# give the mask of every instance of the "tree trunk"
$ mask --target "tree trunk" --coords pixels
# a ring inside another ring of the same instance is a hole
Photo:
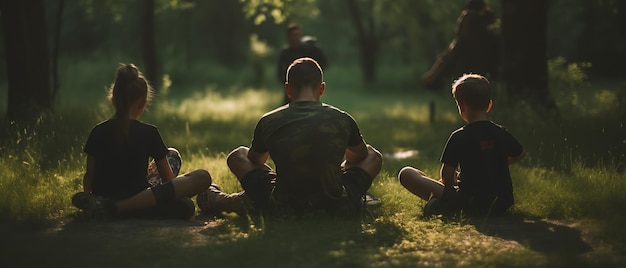
[[[510,96],[527,99],[540,107],[551,110],[556,108],[554,101],[549,93],[548,84],[547,55],[547,20],[548,0],[502,0],[503,68],[505,83]]]
[[[379,42],[375,27],[374,19],[372,15],[372,2],[368,2],[369,6],[369,14],[364,17],[362,12],[357,3],[356,0],[347,0],[348,7],[352,20],[357,32],[358,43],[360,55],[360,59],[363,77],[366,82],[376,82],[376,62],[378,54]]]
[[[60,83],[58,75],[58,63],[59,49],[60,39],[62,24],[62,18],[64,7],[64,0],[59,0],[58,7],[56,15],[56,23],[54,31],[52,47],[51,64],[52,85],[52,89],[53,95],[57,94],[60,87]]]
[[[142,42],[144,61],[145,66],[141,69],[144,69],[145,76],[152,84],[155,90],[157,90],[160,84],[158,59],[156,47],[155,32],[155,0],[143,0],[143,17]]]
[[[19,1],[2,0],[0,4],[7,62],[7,74],[8,94],[7,117],[11,120],[17,120],[31,118],[42,112],[52,110],[54,95],[51,85],[50,64],[45,16],[45,0]]]

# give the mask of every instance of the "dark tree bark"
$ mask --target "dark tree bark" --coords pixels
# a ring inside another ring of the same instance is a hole
[[[245,16],[242,11],[243,7],[241,1],[223,0],[215,0],[211,1],[203,1],[204,3],[195,7],[204,10],[206,18],[202,20],[202,29],[206,29],[207,41],[211,44],[206,44],[206,48],[223,66],[234,67],[239,66],[246,61],[249,38],[245,23]]]
[[[540,107],[550,110],[554,110],[556,106],[550,94],[548,87],[547,48],[547,20],[548,0],[502,0],[503,69],[505,82],[510,96],[527,99]]]
[[[59,0],[58,7],[56,15],[56,25],[54,31],[54,35],[51,60],[52,87],[53,95],[57,94],[60,87],[60,82],[58,76],[58,60],[60,37],[62,25],[62,18],[64,7],[64,0]]]
[[[379,49],[379,38],[376,31],[372,12],[373,6],[372,8],[373,3],[368,0],[368,10],[364,11],[361,10],[356,0],[347,0],[348,8],[351,18],[357,32],[358,43],[360,55],[360,59],[363,77],[366,82],[376,82],[376,66]]]
[[[0,6],[5,43],[7,71],[8,95],[7,117],[11,120],[18,120],[31,117],[45,111],[49,111],[53,108],[54,93],[51,86],[50,61],[49,57],[47,33],[45,18],[45,0],[20,1],[2,0]]]
[[[143,0],[143,15],[142,42],[144,62],[145,66],[143,67],[145,76],[152,84],[155,90],[157,90],[160,84],[158,59],[156,46],[155,29],[155,0]]]

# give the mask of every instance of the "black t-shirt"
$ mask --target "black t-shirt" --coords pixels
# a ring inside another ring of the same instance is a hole
[[[459,180],[459,191],[462,196],[473,199],[485,205],[490,205],[497,198],[496,202],[503,208],[513,204],[512,183],[509,171],[508,158],[518,156],[522,153],[523,149],[519,143],[505,128],[490,121],[477,121],[466,125],[452,133],[447,142],[441,158],[441,163],[460,168]]]
[[[95,158],[95,174],[93,180],[93,194],[113,198],[126,198],[146,189],[149,185],[146,179],[149,156],[157,161],[163,159],[168,151],[156,127],[136,120],[130,120],[128,136],[121,136],[118,132],[115,120],[111,119],[100,123],[93,128],[84,147],[84,152]]]
[[[257,124],[252,142],[251,149],[260,153],[268,152],[276,165],[277,179],[274,196],[287,198],[331,191],[336,191],[339,186],[337,180],[342,171],[340,166],[343,161],[346,147],[359,145],[363,140],[356,122],[350,115],[332,106],[315,101],[303,101],[290,103],[264,115]]]

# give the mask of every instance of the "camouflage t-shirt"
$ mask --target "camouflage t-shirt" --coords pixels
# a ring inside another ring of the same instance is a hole
[[[349,114],[334,107],[317,101],[301,101],[288,104],[266,114],[260,119],[256,126],[252,142],[251,149],[259,153],[269,152],[276,167],[277,178],[273,197],[283,197],[285,201],[293,197],[311,194],[334,192],[339,188],[337,180],[342,171],[340,165],[343,161],[346,147],[359,145],[363,140],[359,129],[355,121]]]

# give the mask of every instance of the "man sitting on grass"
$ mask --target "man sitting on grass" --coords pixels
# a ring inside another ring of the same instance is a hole
[[[326,84],[322,81],[322,69],[316,61],[310,58],[301,58],[294,61],[287,70],[286,91],[292,102],[264,115],[257,123],[250,148],[240,147],[231,152],[227,159],[228,166],[240,182],[246,194],[225,195],[214,185],[207,191],[197,197],[200,209],[213,211],[228,210],[233,207],[232,204],[248,197],[257,210],[302,215],[322,210],[331,214],[346,215],[354,215],[359,212],[363,204],[363,199],[374,178],[380,171],[382,163],[382,156],[377,150],[364,142],[356,122],[349,114],[334,107],[320,102],[320,97],[324,92]],[[266,163],[270,155],[275,163],[276,171],[272,170]]]
[[[475,74],[466,74],[455,81],[452,87],[452,93],[457,105],[460,116],[467,124],[451,134],[445,147],[442,156],[441,181],[433,180],[421,171],[412,167],[405,167],[398,173],[399,181],[407,190],[421,198],[429,201],[424,209],[424,215],[441,214],[463,210],[467,214],[481,215],[492,214],[500,214],[508,210],[514,204],[511,178],[508,165],[517,162],[525,157],[525,152],[517,140],[503,127],[492,122],[487,119],[487,114],[492,107],[490,83],[485,77]],[[460,171],[457,175],[457,166]]]

